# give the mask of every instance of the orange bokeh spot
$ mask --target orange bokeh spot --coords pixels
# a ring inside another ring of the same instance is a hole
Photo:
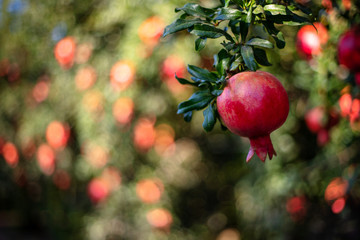
[[[16,147],[13,143],[9,142],[8,142],[4,144],[2,148],[2,153],[4,158],[6,162],[9,166],[14,168],[18,163],[19,159],[19,155]]]
[[[240,232],[239,231],[235,229],[229,229],[231,228],[227,229],[226,229],[221,232],[220,233],[217,237],[216,240],[240,240],[241,238]]]
[[[360,100],[358,99],[354,99],[352,103],[351,110],[350,114],[349,115],[350,122],[352,123],[358,119],[359,118],[360,110]]]
[[[106,165],[108,161],[109,157],[109,153],[107,149],[103,147],[92,143],[85,146],[85,156],[90,165],[96,168],[100,168]]]
[[[102,93],[100,91],[96,90],[92,90],[90,91],[85,93],[84,97],[83,95],[82,103],[85,109],[89,112],[93,113],[98,114],[102,113],[104,106],[104,97]]]
[[[335,201],[334,202],[331,207],[333,213],[338,214],[344,209],[346,202],[345,198],[341,197],[343,198],[340,198]]]
[[[40,103],[41,102],[47,99],[49,93],[50,87],[49,78],[46,76],[41,77],[34,87],[32,91],[32,95],[36,102]]]
[[[170,146],[174,143],[175,133],[174,129],[169,125],[167,124],[159,124],[155,129],[156,134],[154,146],[155,151],[160,155],[162,155],[168,148]]]
[[[348,186],[348,181],[345,180],[345,179],[338,177],[336,177],[330,182],[325,191],[325,200],[328,201],[332,201],[345,196]]]
[[[87,191],[91,201],[96,204],[97,203],[103,202],[107,197],[109,194],[109,188],[107,184],[103,179],[99,178],[95,178],[91,180],[88,185]]]
[[[46,175],[50,175],[54,172],[55,168],[55,154],[53,150],[50,146],[46,144],[43,144],[38,147],[37,154],[36,153],[38,165],[41,171]]]
[[[345,10],[350,10],[351,6],[352,5],[351,0],[342,0],[342,5],[344,6]]]
[[[134,144],[137,149],[141,151],[146,151],[150,149],[154,144],[156,135],[154,127],[154,122],[149,119],[145,118],[140,118],[137,122],[134,128]]]
[[[166,229],[170,227],[173,221],[171,213],[167,210],[162,208],[157,208],[148,212],[146,216],[147,220],[151,226],[161,229]]]
[[[119,61],[113,65],[110,71],[110,81],[115,90],[120,91],[124,90],[129,87],[132,82],[134,81],[135,75],[135,67],[133,63],[129,61]]]
[[[185,69],[186,69],[184,61],[179,57],[175,55],[171,55],[165,59],[161,67],[162,78],[165,83],[170,91],[175,94],[177,94],[183,91],[183,90],[187,88],[183,85],[179,83],[175,77],[175,72],[177,77],[183,78],[185,74]]]
[[[70,188],[71,182],[71,178],[68,172],[64,170],[58,169],[60,170],[56,170],[53,176],[53,182],[58,188],[62,190],[66,190]]]
[[[351,111],[352,99],[351,95],[348,93],[346,93],[342,95],[339,100],[339,103],[341,114],[344,118],[345,117],[349,115]]]
[[[147,203],[155,203],[159,201],[161,197],[163,190],[163,185],[161,181],[157,179],[153,180],[154,179],[146,179],[139,181],[136,186],[136,191],[137,195],[142,202]]]
[[[160,18],[156,16],[153,16],[146,19],[146,20],[142,22],[138,29],[138,34],[141,41],[147,45],[151,46],[155,46],[159,41],[159,40],[163,33],[165,25],[164,21]]]
[[[97,76],[96,72],[94,68],[90,66],[86,67],[80,68],[75,77],[75,83],[78,90],[82,91],[88,89],[93,86],[96,81]]]
[[[75,62],[79,64],[86,63],[90,58],[92,54],[93,49],[93,45],[90,43],[82,43],[78,45],[75,54]]]
[[[128,97],[124,97],[117,99],[113,105],[112,112],[114,117],[117,122],[123,125],[128,124],[131,120],[133,116],[134,110],[134,103],[132,99]]]
[[[70,68],[73,64],[75,54],[76,46],[75,39],[72,37],[66,37],[62,39],[56,44],[54,51],[55,57],[59,64],[66,69]]]
[[[120,187],[122,181],[120,172],[117,168],[113,167],[108,167],[104,169],[101,175],[101,179],[103,179],[107,184],[109,188],[109,191],[113,191]]]
[[[55,149],[61,149],[65,147],[67,143],[70,136],[70,130],[68,126],[58,121],[52,121],[48,126],[46,130],[46,138],[49,145]]]
[[[296,45],[299,53],[302,55],[306,58],[311,58],[312,55],[318,55],[322,52],[321,45],[322,45],[326,44],[329,38],[328,32],[324,25],[323,25],[317,21],[314,25],[315,26],[310,25],[306,25],[302,27],[301,28],[298,32],[297,35],[297,40]]]

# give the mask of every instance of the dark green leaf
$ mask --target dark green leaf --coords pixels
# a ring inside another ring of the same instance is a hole
[[[232,71],[236,70],[243,61],[242,57],[238,56],[240,57],[238,57],[231,63],[230,68],[229,70]]]
[[[240,10],[236,9],[228,8],[220,8],[216,14],[216,18],[215,16],[214,20],[235,20],[239,18],[241,18],[242,14],[243,14]]]
[[[191,111],[184,113],[184,119],[186,122],[190,122],[192,118],[193,112]]]
[[[221,95],[223,91],[222,89],[220,90],[215,90],[211,91],[211,94],[217,97]]]
[[[241,21],[237,20],[231,20],[229,21],[229,25],[231,29],[231,30],[235,36],[236,35],[238,37],[240,33],[240,24],[239,22]]]
[[[196,24],[204,22],[200,19],[187,20],[185,19],[178,19],[166,27],[164,31],[163,36],[164,37],[168,35],[191,27],[195,25]]]
[[[282,5],[273,4],[269,4],[264,6],[264,10],[265,12],[270,14],[273,15],[287,15],[286,12],[286,7]]]
[[[255,46],[257,46],[267,48],[272,48],[274,47],[272,43],[269,41],[264,39],[258,38],[253,38],[246,42],[246,45]]]
[[[257,67],[257,65],[254,58],[254,53],[252,47],[246,45],[241,47],[241,54],[245,63],[245,64],[250,70],[255,71],[256,71]]]
[[[255,48],[253,49],[254,53],[255,60],[256,60],[258,64],[265,66],[270,66],[272,65],[268,60],[266,53],[266,51],[262,49]]]
[[[245,22],[250,24],[252,20],[252,13],[253,5],[251,5],[248,11]]]
[[[277,29],[275,27],[273,22],[266,21],[262,21],[263,25],[264,25],[268,32],[275,41],[276,42],[276,46],[280,49],[284,48],[285,46],[285,41],[282,33]]]
[[[219,73],[223,75],[225,72],[229,67],[230,57],[228,53],[225,49],[222,49],[217,55],[216,64],[216,68]]]
[[[222,36],[223,36],[223,31],[212,26],[208,25],[200,24],[202,25],[195,25],[193,29],[189,32],[203,38],[218,38]]]
[[[243,0],[232,0],[232,2],[233,2],[240,6],[243,6],[244,4]]]
[[[193,3],[187,3],[181,8],[176,8],[175,10],[176,12],[180,11],[184,11],[186,13],[191,16],[209,18],[211,18],[215,11],[214,10],[202,7],[200,5]]]
[[[199,91],[194,93],[188,100],[183,102],[179,104],[177,114],[181,114],[189,112],[189,111],[198,110],[205,108],[210,102],[215,97],[207,90],[203,90],[205,91]]]
[[[206,69],[203,69],[193,65],[188,65],[187,71],[193,76],[198,79],[205,80],[211,82],[216,82],[218,79],[216,75],[217,74],[212,73]]]
[[[175,76],[176,80],[177,79],[179,83],[184,85],[187,84],[195,86],[197,86],[197,84],[193,82],[190,82],[189,80],[182,78],[177,77],[176,73]]]
[[[264,10],[262,6],[261,5],[257,5],[255,9],[253,10],[253,14],[257,15],[260,14],[264,13]]]
[[[242,21],[240,22],[240,26],[241,38],[243,42],[244,42],[248,33],[249,25],[251,24],[244,22],[246,21]]]
[[[206,40],[208,39],[204,38],[200,38],[200,37],[196,39],[195,42],[195,50],[198,51],[202,50],[205,46],[206,44]]]
[[[216,113],[214,108],[211,103],[203,112],[204,117],[203,126],[203,127],[207,132],[212,130],[213,129],[216,122]]]

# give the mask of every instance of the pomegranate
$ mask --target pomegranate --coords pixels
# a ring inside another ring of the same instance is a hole
[[[246,161],[249,162],[255,153],[264,162],[268,154],[270,159],[276,154],[270,138],[270,133],[280,127],[286,120],[289,110],[289,102],[287,94],[284,88],[278,79],[270,73],[259,71],[253,72],[247,71],[236,74],[228,80],[227,84],[222,93],[217,99],[217,106],[218,112],[222,120],[231,132],[250,139],[250,149]]]
[[[352,28],[343,34],[340,39],[338,43],[338,59],[340,64],[344,66],[351,71],[355,72],[359,72],[360,70],[360,25],[359,25]]]
[[[298,31],[297,36],[296,46],[299,54],[300,55],[307,59],[311,59],[313,55],[318,55],[322,52],[321,45],[325,45],[328,40],[328,32],[326,28],[320,23],[314,23],[314,26],[310,25],[306,25],[304,26]]]

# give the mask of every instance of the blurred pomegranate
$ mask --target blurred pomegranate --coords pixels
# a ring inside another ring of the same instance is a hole
[[[69,36],[62,39],[57,43],[54,49],[54,51],[55,57],[59,64],[61,66],[65,69],[68,69],[72,67],[74,60],[76,48],[76,43],[74,38]]]
[[[306,214],[306,201],[304,197],[296,196],[287,200],[286,204],[286,208],[287,212],[291,215],[292,219],[296,221],[301,220]]]
[[[171,55],[166,58],[162,64],[161,69],[161,73],[163,82],[167,85],[168,89],[174,94],[176,94],[180,93],[185,89],[187,87],[179,83],[175,77],[175,74],[182,79],[185,75],[186,69],[184,61],[179,57],[175,55]]]
[[[159,17],[157,16],[153,16],[146,19],[146,20],[142,22],[138,29],[138,35],[141,41],[147,45],[151,46],[155,46],[159,41],[163,33],[165,25],[164,21]]]
[[[55,155],[54,151],[50,146],[46,144],[43,144],[39,146],[36,154],[37,160],[38,165],[40,169],[45,175],[52,175],[55,169]]]
[[[94,178],[89,182],[87,190],[90,200],[95,204],[105,201],[109,194],[109,187],[105,181],[103,179],[99,178]]]
[[[13,143],[9,142],[6,142],[2,147],[2,153],[5,160],[8,165],[13,168],[18,164],[19,160],[19,156],[18,151],[16,147]]]
[[[339,63],[351,71],[355,72],[359,72],[360,70],[360,25],[356,25],[342,35],[338,43],[338,57]]]
[[[113,105],[112,112],[115,119],[119,124],[124,125],[129,124],[132,119],[134,112],[134,103],[132,99],[128,97],[123,97],[118,99],[117,99]]]
[[[147,203],[155,203],[159,201],[161,197],[163,190],[164,187],[162,183],[159,179],[144,179],[140,181],[139,181],[136,186],[136,191],[137,195],[142,202]]]
[[[46,138],[49,145],[55,149],[59,149],[60,150],[66,146],[69,138],[70,136],[70,129],[68,125],[60,122],[58,121],[53,121],[47,126],[46,133]]]
[[[91,87],[95,84],[97,76],[94,68],[90,66],[89,66],[79,69],[75,77],[75,81],[77,89],[81,91],[83,91],[90,88]]]
[[[120,91],[122,91],[129,87],[132,82],[134,81],[135,75],[135,66],[132,62],[124,60],[123,61],[119,61],[114,64],[111,69],[110,74],[110,81],[115,90]]]
[[[312,57],[320,54],[322,50],[321,46],[326,44],[328,40],[329,36],[328,35],[328,30],[322,24],[317,22],[318,23],[314,23],[314,26],[310,25],[306,25],[300,28],[300,29],[297,34],[296,44],[297,50],[300,56],[304,57],[306,59],[311,59]]]
[[[56,170],[54,174],[52,179],[54,184],[61,190],[67,190],[70,188],[71,184],[71,177],[69,173],[67,171],[59,169],[60,170]]]
[[[150,149],[154,144],[156,135],[154,127],[155,121],[152,120],[148,118],[140,118],[137,122],[134,128],[134,134],[133,138],[134,144],[137,149],[141,151],[146,151]]]
[[[173,221],[171,213],[167,210],[162,208],[158,208],[151,210],[147,213],[146,217],[149,224],[155,228],[166,230],[169,229]]]

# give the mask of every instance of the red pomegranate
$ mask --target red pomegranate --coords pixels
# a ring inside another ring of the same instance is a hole
[[[289,105],[288,96],[284,88],[278,79],[270,73],[259,71],[253,72],[247,71],[236,74],[228,80],[227,85],[224,89],[222,94],[217,99],[217,104],[218,112],[221,118],[230,131],[236,134],[250,139],[250,149],[246,161],[250,161],[255,152],[260,159],[264,162],[268,154],[270,159],[276,154],[270,138],[270,133],[280,127],[286,120],[289,110]]]
[[[310,25],[306,25],[302,27],[301,28],[298,32],[297,35],[296,47],[299,54],[300,55],[307,59],[311,59],[313,55],[318,55],[322,52],[321,46],[327,43],[329,36],[328,37],[328,32],[324,25],[320,23],[314,23],[314,26]]]
[[[359,25],[352,28],[343,34],[340,39],[338,43],[338,57],[339,63],[347,68],[351,71],[355,72],[359,72],[360,70],[360,25]]]

